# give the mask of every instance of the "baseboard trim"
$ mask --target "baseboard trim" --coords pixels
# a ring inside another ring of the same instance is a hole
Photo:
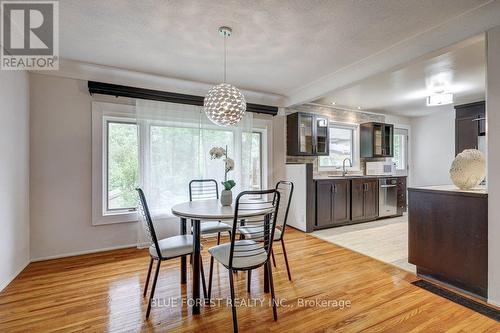
[[[96,249],[80,251],[73,252],[49,256],[34,258],[31,259],[30,262],[36,262],[50,260],[63,258],[68,257],[95,253],[108,251],[128,248],[137,247],[142,248],[142,244],[137,245],[139,244],[133,243],[135,244],[131,244],[111,247]]]

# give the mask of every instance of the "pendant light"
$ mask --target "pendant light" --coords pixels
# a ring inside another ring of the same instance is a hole
[[[231,126],[237,124],[243,117],[246,110],[246,103],[244,95],[234,86],[226,83],[226,39],[230,37],[232,32],[232,28],[223,26],[218,29],[219,34],[224,38],[224,78],[223,83],[217,85],[211,88],[204,99],[204,109],[209,119],[214,123],[220,126]]]

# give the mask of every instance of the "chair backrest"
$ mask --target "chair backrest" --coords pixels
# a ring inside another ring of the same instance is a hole
[[[277,212],[279,208],[280,200],[280,193],[275,189],[268,190],[246,191],[240,193],[236,198],[233,225],[233,230],[231,236],[231,242],[229,260],[229,268],[233,268],[233,258],[243,258],[250,259],[250,257],[256,257],[265,258],[265,260],[260,260],[258,264],[252,267],[244,267],[247,269],[253,269],[259,267],[268,260],[271,253],[276,224]],[[250,234],[260,235],[262,241],[254,243],[250,245],[241,242],[237,242],[237,228],[244,225]]]
[[[212,179],[200,179],[198,180],[191,180],[189,184],[189,195],[190,201],[198,200],[211,199],[219,199],[218,184],[216,180]]]
[[[277,221],[276,226],[280,228],[281,232],[281,238],[285,231],[289,210],[293,193],[294,188],[294,184],[289,181],[279,181],[276,185],[276,190],[280,193],[281,197],[281,204],[278,211],[277,216]]]
[[[159,259],[161,259],[161,253],[153,223],[147,202],[143,191],[140,187],[135,190],[137,190],[139,197],[138,213],[138,217],[143,226],[149,241],[151,245],[154,245]]]

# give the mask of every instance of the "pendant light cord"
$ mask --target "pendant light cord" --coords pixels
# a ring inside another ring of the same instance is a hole
[[[223,83],[226,83],[226,61],[227,55],[226,42],[227,36],[224,36],[224,74]]]

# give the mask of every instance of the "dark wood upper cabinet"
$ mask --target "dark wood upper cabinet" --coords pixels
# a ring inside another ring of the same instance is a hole
[[[369,179],[361,178],[359,179],[352,179],[351,184],[351,218],[352,222],[373,220],[378,217],[378,179]]]
[[[316,182],[316,226],[320,228],[325,227],[340,225],[350,221],[350,184],[349,180],[322,180]]]
[[[293,156],[320,156],[329,154],[329,140],[328,119],[319,115],[299,112],[287,115],[287,154]]]
[[[371,122],[369,123],[360,124],[360,142],[361,158],[393,157],[394,153],[394,125],[382,123]]]
[[[456,114],[455,121],[455,153],[458,154],[466,149],[479,149],[479,142],[478,138],[486,134],[485,101],[456,106],[455,107]]]

